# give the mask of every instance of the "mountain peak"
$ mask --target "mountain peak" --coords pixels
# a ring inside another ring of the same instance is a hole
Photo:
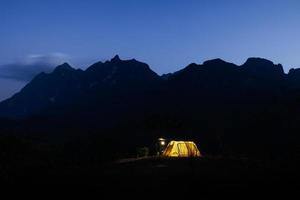
[[[216,71],[214,72],[219,73],[225,71],[231,71],[237,69],[238,66],[232,63],[227,62],[219,58],[215,59],[214,59],[203,62],[202,67],[203,67],[207,70],[212,71]]]
[[[68,63],[64,63],[58,66],[54,69],[54,72],[67,71],[71,71],[75,70],[75,69],[71,67]]]
[[[275,64],[271,61],[263,58],[255,57],[252,57],[248,58],[246,62],[243,64],[246,66],[253,65],[268,66],[272,66]]]
[[[208,60],[204,62],[203,61],[203,65],[213,65],[222,64],[226,64],[227,62],[219,58],[216,59]]]
[[[272,61],[262,58],[255,57],[251,57],[247,59],[247,60],[242,66],[247,70],[253,73],[263,73],[269,75],[275,73],[279,74],[280,75],[284,74],[284,72],[283,68],[281,64],[277,64],[275,65]]]
[[[116,62],[121,61],[121,60],[118,54],[114,56],[111,60],[111,62]]]
[[[289,76],[295,76],[295,75],[300,77],[300,68],[296,68],[295,70],[295,68],[291,68],[288,73]]]

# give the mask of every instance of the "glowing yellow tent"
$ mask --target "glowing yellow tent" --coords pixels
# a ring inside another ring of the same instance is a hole
[[[161,155],[168,157],[200,157],[201,155],[201,154],[197,147],[195,143],[191,141],[170,141],[169,143],[163,152],[163,154]]]

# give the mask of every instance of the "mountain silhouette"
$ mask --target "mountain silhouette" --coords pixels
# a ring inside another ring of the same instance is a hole
[[[78,138],[99,141],[110,141],[127,151],[135,148],[137,144],[148,144],[156,138],[161,136],[169,138],[192,139],[199,143],[204,152],[229,152],[255,154],[274,152],[278,145],[293,148],[297,145],[292,145],[298,138],[297,130],[300,120],[298,116],[300,93],[300,74],[298,69],[291,69],[289,73],[285,74],[281,65],[262,58],[250,58],[243,64],[239,66],[219,59],[208,60],[201,64],[193,63],[176,72],[160,76],[153,72],[148,65],[134,59],[128,60],[121,60],[118,55],[108,61],[95,63],[85,70],[75,69],[66,63],[56,67],[51,73],[40,73],[18,93],[12,97],[0,103],[0,117],[19,121],[16,134],[28,130],[27,134],[33,137],[63,139]]]
[[[79,101],[83,98],[96,98],[101,92],[104,97],[103,93],[115,90],[127,90],[134,90],[143,87],[147,88],[159,80],[159,76],[150,69],[148,65],[134,60],[122,61],[117,55],[112,59],[104,63],[100,62],[94,64],[84,71],[80,69],[73,69],[67,62],[55,68],[52,73],[47,74],[42,72],[38,75],[18,93],[9,99],[3,101],[0,105],[0,110],[1,116],[16,118],[23,117],[27,117],[31,115],[40,113],[50,107],[63,105]]]

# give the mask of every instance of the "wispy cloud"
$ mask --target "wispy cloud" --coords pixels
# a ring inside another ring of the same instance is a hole
[[[28,81],[30,80],[36,75],[41,72],[49,72],[53,70],[53,68],[60,64],[69,60],[69,56],[65,54],[61,53],[52,53],[50,54],[32,54],[25,57],[12,63],[6,64],[0,66],[0,77],[4,78],[24,81]]]

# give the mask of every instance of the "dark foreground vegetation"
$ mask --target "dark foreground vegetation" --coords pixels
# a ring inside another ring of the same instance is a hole
[[[163,192],[167,190],[184,194],[213,195],[215,196],[222,195],[246,193],[252,194],[262,194],[272,196],[279,193],[289,192],[287,195],[298,191],[300,176],[299,168],[300,166],[297,157],[276,157],[271,158],[221,155],[206,155],[200,158],[165,158],[154,156],[125,159],[120,159],[111,153],[116,151],[109,149],[104,149],[100,146],[93,152],[87,148],[78,149],[74,147],[63,145],[46,145],[29,143],[29,141],[1,137],[1,172],[0,176],[2,185],[25,188],[30,187],[43,187],[47,185],[47,188],[70,187],[78,188],[78,186],[104,192],[112,191],[119,192]],[[107,155],[106,159],[101,155],[100,152]]]
[[[244,197],[254,196],[278,197],[276,195],[283,195],[286,197],[291,197],[297,193],[299,188],[299,167],[285,160],[284,162],[242,158],[216,156],[212,157],[208,156],[203,158],[183,159],[148,158],[126,161],[123,160],[114,162],[100,163],[65,163],[66,160],[54,161],[47,163],[28,163],[26,166],[22,165],[12,166],[4,171],[2,170],[1,178],[5,180],[6,187],[20,188],[24,189],[31,188],[41,188],[47,191],[56,191],[52,189],[61,189],[65,192],[71,191],[71,195],[77,192],[88,192],[92,191],[102,195],[107,194],[113,196],[117,196],[127,194],[140,194],[159,195],[164,194],[171,196],[191,195],[215,197],[231,197],[236,195]],[[43,160],[39,157],[39,161]]]

